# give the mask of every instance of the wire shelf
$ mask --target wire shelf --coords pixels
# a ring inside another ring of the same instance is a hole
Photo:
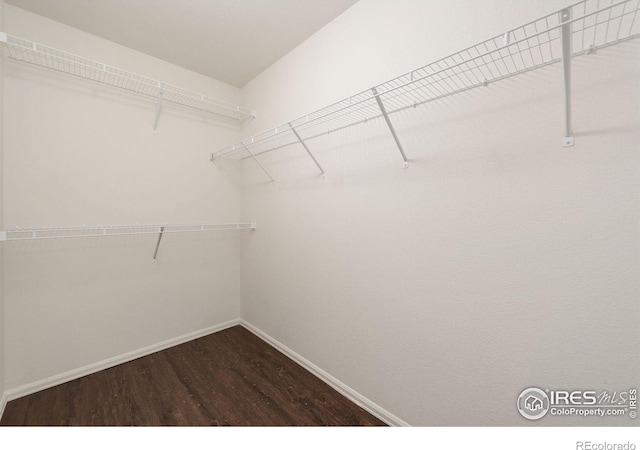
[[[640,6],[640,0],[583,0],[568,7],[570,20],[561,22],[560,11],[553,13],[429,64],[355,95],[225,148],[211,154],[212,160],[220,157],[243,159],[294,144],[299,144],[356,125],[383,118],[446,97],[561,61],[563,52],[561,38],[563,26],[570,24],[571,57],[575,57],[640,36],[640,20],[636,20]]]
[[[80,238],[114,236],[172,233],[197,232],[203,232],[229,230],[255,230],[257,224],[253,223],[230,223],[226,224],[171,224],[149,225],[94,226],[51,228],[17,228],[12,230],[0,231],[0,241],[16,241],[46,239]]]
[[[80,56],[17,37],[0,33],[0,41],[5,43],[7,57],[14,60],[31,64],[125,90],[171,103],[212,114],[221,118],[228,119],[242,123],[255,116],[255,112],[250,109],[229,103],[195,92],[137,74]]]

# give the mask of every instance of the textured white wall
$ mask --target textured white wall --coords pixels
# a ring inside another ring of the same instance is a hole
[[[160,223],[235,222],[240,216],[240,194],[232,176],[221,175],[208,160],[210,150],[237,139],[240,130],[217,123],[210,117],[165,105],[157,133],[150,132],[156,107],[153,101],[8,60],[5,64],[5,187],[5,227],[26,227]],[[151,262],[157,236],[143,236],[45,241],[11,242],[5,244],[6,389],[11,389],[169,339],[235,319],[239,316],[240,288],[240,236],[238,232],[167,235],[163,238],[157,265]],[[11,6],[6,7],[6,29],[9,33],[66,50],[232,102],[240,102],[240,90]]]
[[[4,309],[4,249],[3,244],[0,244],[0,397],[4,394],[5,360],[4,336],[5,332]],[[3,229],[4,199],[3,164],[3,143],[4,139],[3,126],[3,107],[4,103],[3,98],[4,88],[3,90],[4,54],[4,46],[0,44],[0,228]],[[4,0],[0,0],[0,31],[4,31]]]
[[[412,165],[406,169],[384,126],[368,124],[309,143],[328,175],[323,181],[301,148],[290,148],[265,155],[262,161],[278,182],[270,186],[252,161],[246,160],[243,217],[259,222],[259,231],[243,238],[242,317],[384,408],[413,425],[530,425],[515,409],[517,395],[526,387],[623,390],[637,384],[640,367],[639,195],[640,93],[639,42],[633,41],[574,61],[574,121],[576,147],[562,148],[562,78],[560,66],[549,67],[425,106],[417,113],[393,118]],[[361,1],[250,83],[244,90],[244,101],[261,112],[248,134],[274,126],[415,67],[563,7],[564,1]],[[546,418],[536,425],[629,425],[629,419]]]

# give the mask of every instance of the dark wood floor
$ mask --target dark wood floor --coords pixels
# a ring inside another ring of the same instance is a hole
[[[152,425],[385,425],[383,423],[344,397],[313,375],[241,326],[231,328],[10,402],[6,406],[0,425]]]

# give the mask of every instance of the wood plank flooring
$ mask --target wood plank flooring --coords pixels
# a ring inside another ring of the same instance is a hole
[[[325,383],[241,326],[237,326],[52,388],[11,401],[7,405],[0,424],[6,426],[29,425],[139,426],[236,425],[244,426],[255,425],[385,425],[381,421],[348,400]]]

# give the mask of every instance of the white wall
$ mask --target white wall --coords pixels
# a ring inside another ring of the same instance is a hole
[[[301,148],[290,148],[264,155],[263,162],[278,182],[270,186],[252,161],[246,160],[243,217],[260,223],[259,232],[243,238],[242,317],[374,402],[412,425],[531,425],[516,412],[516,397],[526,387],[623,390],[636,385],[640,366],[639,200],[640,89],[639,44],[635,40],[574,61],[574,108],[575,148],[561,148],[563,107],[561,68],[553,66],[427,105],[419,113],[393,118],[412,165],[406,170],[384,126],[368,124],[309,143],[328,174],[323,181]],[[264,130],[564,6],[565,1],[404,1],[362,0],[247,85],[243,91],[244,101],[261,112],[246,134]],[[546,418],[536,425],[627,425],[629,419]]]
[[[210,152],[239,138],[239,130],[199,114],[165,105],[157,133],[150,132],[155,110],[154,101],[8,60],[5,64],[4,183],[5,228],[28,227],[165,223],[220,223],[237,221],[240,216],[240,196],[234,176],[222,175],[207,159]],[[240,235],[236,232],[166,235],[161,242],[158,264],[151,263],[157,236],[17,242],[4,243],[5,261],[6,386],[7,391],[91,364],[234,319],[239,316],[240,288]],[[232,102],[241,101],[238,89],[8,5],[6,11],[6,32]]]
[[[5,332],[4,309],[4,249],[2,244],[0,244],[0,416],[2,412],[2,398],[5,391],[4,387],[5,385],[5,359],[4,336]],[[3,98],[4,88],[3,90],[4,52],[4,46],[0,44],[0,228],[4,229],[3,226],[4,202],[3,163],[3,107],[4,103]],[[4,0],[0,0],[0,31],[4,31]]]

